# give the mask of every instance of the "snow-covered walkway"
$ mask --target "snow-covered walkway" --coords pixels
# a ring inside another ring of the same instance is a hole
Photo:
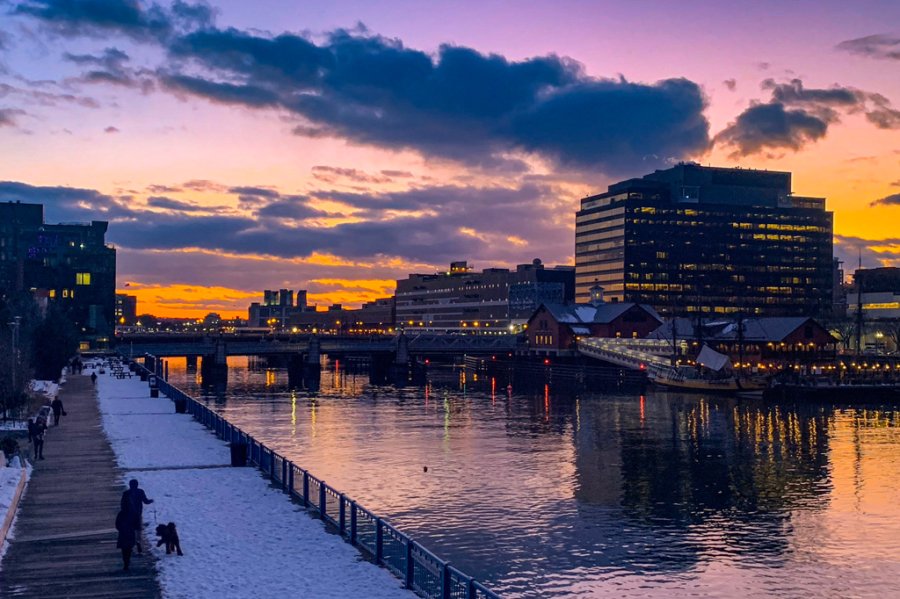
[[[144,509],[150,535],[157,523],[176,522],[185,556],[179,557],[157,549],[159,576],[164,598],[233,597],[414,598],[389,572],[363,560],[355,548],[325,530],[324,526],[265,480],[256,468],[230,468],[229,447],[188,415],[174,413],[174,405],[167,397],[150,398],[147,384],[135,379],[117,379],[101,374],[97,385],[103,424],[122,469],[137,480],[155,502]]]

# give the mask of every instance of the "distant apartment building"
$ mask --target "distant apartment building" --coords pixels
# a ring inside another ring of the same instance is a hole
[[[137,320],[137,297],[133,295],[123,294],[115,294],[115,324],[120,325],[131,326],[135,324]]]
[[[341,304],[335,304],[323,311],[309,310],[295,313],[289,321],[290,329],[305,333],[312,332],[331,334],[369,335],[390,333],[394,332],[394,297],[377,299],[371,302],[364,303],[359,309],[344,308]]]
[[[605,193],[584,198],[576,215],[576,298],[586,303],[592,285],[603,285],[610,300],[648,304],[664,315],[745,313],[751,315],[818,315],[832,310],[834,267],[832,247],[833,214],[825,210],[825,199],[793,196],[790,173],[680,164],[669,169],[612,184]]]
[[[263,290],[263,303],[253,302],[248,309],[248,325],[252,327],[268,327],[276,329],[283,329],[287,327],[291,318],[295,313],[302,312],[308,309],[306,302],[306,291],[302,290],[297,292],[297,304],[294,303],[294,290],[280,289],[278,290]]]
[[[84,223],[44,224],[42,204],[0,203],[0,295],[8,296],[15,293],[25,291],[47,298],[49,303],[57,306],[72,320],[83,337],[103,337],[112,334],[115,321],[115,293],[116,251],[104,242],[109,223],[102,221]]]
[[[542,302],[571,302],[574,298],[575,268],[564,266],[547,268],[537,259],[531,263],[519,265],[515,270],[504,268],[490,268],[475,272],[465,261],[451,263],[449,271],[435,274],[410,274],[407,279],[397,280],[396,303],[396,327],[409,331],[423,331],[492,334],[508,333],[515,320],[520,319],[523,323]]]

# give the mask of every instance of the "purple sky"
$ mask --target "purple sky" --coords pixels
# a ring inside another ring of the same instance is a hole
[[[549,263],[572,263],[574,212],[582,195],[604,191],[607,183],[683,160],[793,171],[796,193],[825,197],[836,216],[837,254],[854,257],[861,246],[867,266],[900,264],[900,2],[687,2],[359,2],[227,1],[210,5],[126,0],[0,0],[0,200],[42,201],[49,221],[109,219],[109,240],[119,248],[119,286],[139,295],[143,309],[168,314],[237,313],[264,288],[308,288],[313,301],[354,303],[392,293],[392,280],[413,271],[432,271],[455,259],[469,259],[477,268],[515,264],[540,257]]]

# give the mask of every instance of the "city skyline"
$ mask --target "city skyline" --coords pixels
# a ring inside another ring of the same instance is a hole
[[[900,32],[882,24],[900,22],[900,6],[890,2],[792,4],[764,2],[735,11],[715,3],[667,9],[667,4],[543,3],[513,10],[503,3],[438,4],[341,2],[313,8],[288,2],[191,4],[100,2],[33,1],[0,3],[0,145],[0,201],[42,202],[48,222],[110,220],[108,238],[118,249],[118,290],[138,296],[138,310],[163,316],[246,315],[246,306],[269,288],[309,289],[309,303],[353,305],[392,294],[395,281],[411,273],[439,270],[452,260],[468,260],[479,268],[514,265],[540,256],[547,264],[574,264],[574,217],[581,197],[602,192],[607,184],[681,161],[793,172],[795,194],[825,198],[835,214],[835,254],[854,261],[860,249],[866,266],[900,266],[900,240],[895,231],[900,202]]]

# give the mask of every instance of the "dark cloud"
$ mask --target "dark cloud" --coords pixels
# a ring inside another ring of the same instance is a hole
[[[104,130],[104,132],[110,134],[119,133],[120,131],[117,127],[113,126],[107,126]]]
[[[205,3],[191,4],[176,0],[169,9],[153,2],[145,3],[135,0],[25,0],[14,4],[13,13],[33,17],[55,32],[67,36],[80,36],[103,37],[112,33],[140,40],[163,40],[174,34],[199,27],[211,26],[215,12]]]
[[[387,177],[396,178],[410,178],[414,176],[413,173],[407,171],[391,170],[380,170],[381,174]]]
[[[0,108],[0,127],[13,127],[17,126],[17,117],[27,114],[25,112],[19,109],[9,108]]]
[[[716,136],[716,142],[734,147],[737,155],[749,155],[769,149],[786,149],[798,150],[807,143],[822,138],[827,133],[828,122],[801,109],[790,110],[780,103],[754,104],[738,116],[736,120]]]
[[[845,270],[854,271],[861,257],[863,267],[867,268],[885,266],[900,266],[900,238],[868,239],[834,234],[834,255],[845,264]]]
[[[878,59],[896,60],[900,60],[900,37],[882,34],[875,34],[842,42],[837,45],[838,49],[855,54]]]
[[[80,66],[89,68],[81,76],[68,81],[94,84],[101,83],[130,87],[140,88],[146,93],[152,90],[154,83],[149,72],[131,69],[128,65],[130,58],[128,54],[118,48],[110,47],[104,50],[101,55],[64,53],[63,58],[68,61]]]
[[[132,218],[136,214],[120,199],[89,189],[60,186],[33,186],[23,183],[3,180],[0,184],[0,201],[19,201],[27,203],[39,203],[44,205],[46,222],[88,221],[94,219]]]
[[[157,208],[179,212],[208,212],[210,208],[162,196],[152,196],[146,199],[148,207]]]
[[[796,106],[801,105],[818,109],[823,106],[855,108],[859,106],[864,97],[859,91],[851,88],[837,86],[826,89],[805,88],[801,79],[793,79],[785,83],[778,83],[772,79],[765,79],[761,85],[762,89],[771,90],[773,102]]]
[[[611,172],[654,166],[705,150],[709,141],[704,98],[698,85],[686,80],[668,80],[650,84],[588,78],[576,62],[553,55],[516,61],[462,47],[442,46],[435,58],[393,40],[339,30],[320,46],[292,33],[269,37],[237,30],[209,28],[180,37],[170,45],[172,57],[194,67],[190,74],[176,67],[161,75],[167,88],[219,102],[258,108],[277,106],[304,119],[296,133],[314,136],[332,135],[361,143],[396,149],[413,149],[428,155],[491,167],[526,168],[519,160],[509,161],[503,154],[523,149],[564,163]]]
[[[183,188],[195,191],[203,191],[222,192],[227,191],[228,187],[210,180],[200,179],[188,181],[182,184]]]
[[[182,191],[180,187],[176,187],[164,185],[154,184],[148,186],[147,189],[149,191],[156,194],[173,193],[177,193]]]
[[[137,250],[174,250],[190,248],[233,254],[267,255],[287,259],[308,257],[314,253],[332,254],[352,261],[371,260],[373,256],[396,257],[416,263],[440,264],[464,256],[499,262],[523,261],[524,251],[531,257],[528,241],[539,241],[548,259],[563,259],[571,253],[571,223],[533,218],[535,209],[558,214],[561,207],[572,210],[566,199],[560,203],[559,192],[548,186],[528,185],[517,188],[483,188],[446,186],[379,195],[322,192],[315,197],[335,199],[359,211],[354,215],[365,220],[326,227],[319,226],[308,220],[327,215],[311,207],[307,198],[300,196],[280,196],[276,199],[262,198],[249,215],[236,215],[223,206],[205,207],[160,196],[149,197],[147,205],[165,212],[142,209],[131,198],[110,196],[93,190],[67,187],[40,187],[14,182],[0,183],[0,201],[43,202],[47,222],[110,220],[108,239],[119,247]],[[508,241],[512,235],[522,240],[515,243]]]
[[[91,97],[78,95],[69,93],[58,93],[20,87],[15,86],[5,83],[0,83],[0,98],[8,96],[13,96],[21,98],[26,101],[45,106],[74,105],[86,108],[96,109],[100,107],[100,103],[95,99]]]
[[[731,91],[735,91],[737,86],[737,82],[735,78],[731,78],[723,81],[723,84]]]
[[[341,180],[347,180],[359,183],[386,183],[391,181],[391,177],[384,175],[371,175],[357,169],[326,166],[313,166],[312,173],[315,178],[319,180],[331,183]]]
[[[900,179],[899,179],[895,181],[889,184],[892,186],[895,187],[900,187]]]
[[[870,203],[870,206],[886,205],[891,206],[900,206],[900,193],[894,194],[875,200]]]
[[[888,99],[882,95],[838,85],[828,88],[806,88],[800,78],[781,83],[767,78],[761,85],[762,89],[771,91],[771,99],[766,103],[755,102],[743,112],[724,130],[716,136],[715,142],[734,147],[734,156],[742,156],[772,150],[797,150],[825,136],[830,125],[839,122],[841,114],[865,113],[867,119],[879,128],[888,129],[900,128],[900,111],[894,109]]]
[[[280,197],[280,193],[276,190],[264,187],[248,186],[238,186],[227,189],[229,193],[241,196],[254,196],[264,198],[276,199]]]
[[[875,107],[866,112],[867,119],[880,129],[900,129],[900,110],[894,109],[888,99],[884,96],[880,94],[869,94],[868,98]]]

